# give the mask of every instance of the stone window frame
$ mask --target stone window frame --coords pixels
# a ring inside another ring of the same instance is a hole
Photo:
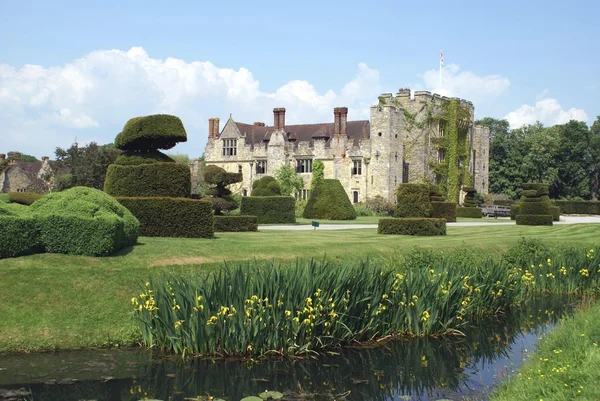
[[[237,154],[237,140],[235,139],[223,139],[222,155],[225,156],[236,156]]]
[[[354,176],[358,175],[359,176],[363,175],[362,174],[362,160],[360,159],[353,159],[353,165],[351,169],[351,174]]]
[[[296,160],[296,173],[300,174],[307,173],[312,173],[312,169],[313,159],[311,158],[299,158],[297,159]]]
[[[310,190],[308,189],[301,189],[296,193],[295,197],[296,199],[307,200],[309,199],[310,195]]]
[[[268,164],[266,159],[262,159],[264,160],[256,160],[256,174],[258,175],[263,174],[267,174]]]

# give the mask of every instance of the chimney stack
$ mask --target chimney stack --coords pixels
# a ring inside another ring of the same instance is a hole
[[[265,127],[265,123],[263,122],[254,122],[254,126],[261,127]]]
[[[286,109],[284,108],[275,108],[273,109],[274,117],[274,128],[277,130],[281,129],[285,129],[285,113]]]
[[[9,165],[14,165],[19,163],[21,158],[21,153],[17,152],[9,152],[9,158],[11,158],[10,162],[9,160]]]
[[[0,163],[4,162],[4,161],[6,158],[6,154],[0,153]]]
[[[348,107],[335,107],[334,110],[334,135],[341,135],[345,136],[347,133],[347,121]]]
[[[219,136],[220,132],[220,119],[218,118],[214,118],[213,133],[213,138],[217,138]]]
[[[209,118],[208,139],[209,137],[209,139],[213,138],[214,126],[214,118]]]

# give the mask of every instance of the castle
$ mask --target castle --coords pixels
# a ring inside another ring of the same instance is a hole
[[[334,178],[340,180],[352,202],[357,203],[378,196],[393,201],[395,189],[399,183],[427,181],[437,183],[441,180],[436,166],[444,163],[446,151],[443,145],[444,127],[442,112],[449,100],[456,99],[467,114],[461,123],[464,138],[465,154],[457,158],[458,167],[467,172],[464,185],[474,186],[479,193],[488,193],[489,176],[489,129],[474,123],[474,109],[472,103],[461,99],[449,98],[421,90],[411,93],[410,89],[400,89],[395,96],[389,93],[379,96],[378,103],[370,107],[370,120],[348,121],[348,108],[336,107],[333,111],[333,122],[316,124],[286,125],[284,108],[274,108],[274,126],[268,126],[261,122],[250,124],[235,122],[231,116],[221,131],[219,118],[209,118],[209,134],[204,156],[207,165],[217,165],[229,172],[243,173],[243,181],[231,190],[245,196],[251,194],[252,183],[264,175],[273,175],[283,164],[291,164],[299,176],[303,178],[306,186],[295,197],[307,199],[312,173],[312,163],[316,160],[323,161],[325,178]]]

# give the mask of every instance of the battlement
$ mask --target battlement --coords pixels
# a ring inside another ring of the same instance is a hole
[[[455,97],[448,97],[437,93],[433,93],[429,91],[413,91],[409,88],[400,88],[395,96],[391,93],[384,93],[378,96],[378,103],[370,107],[373,108],[387,107],[396,108],[400,108],[413,107],[412,104],[427,101],[432,101],[435,103],[440,103],[446,100],[457,100],[462,104],[472,109],[474,104],[468,100]]]

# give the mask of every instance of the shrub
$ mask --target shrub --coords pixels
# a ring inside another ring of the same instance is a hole
[[[357,217],[364,216],[375,216],[378,214],[373,211],[367,207],[365,203],[360,202],[353,205]]]
[[[321,179],[312,192],[303,213],[304,217],[310,219],[345,220],[352,220],[356,219],[356,212],[348,196],[339,180],[335,179]]]
[[[520,204],[516,203],[516,204],[511,205],[510,210],[510,216],[511,220],[515,220],[517,215],[518,215],[520,207]]]
[[[554,204],[560,208],[562,214],[587,214],[596,215],[600,214],[600,202],[596,201],[584,201],[562,200],[555,200]]]
[[[383,218],[379,220],[378,229],[378,234],[410,235],[427,236],[446,235],[446,220],[443,218]]]
[[[120,155],[115,160],[114,164],[121,165],[140,165],[144,164],[165,163],[175,163],[175,160],[163,153],[156,150],[150,150],[152,151],[138,152],[127,152]]]
[[[241,201],[241,206],[240,211],[241,215],[257,216],[258,224],[295,223],[295,199],[291,197],[276,196],[270,197],[260,197],[243,197]]]
[[[444,218],[448,222],[456,222],[457,212],[457,207],[456,203],[450,202],[431,202],[432,206],[432,209],[430,217],[435,218]]]
[[[483,217],[482,213],[482,209],[477,207],[457,207],[456,210],[456,216],[458,217],[475,218],[481,218]]]
[[[516,215],[516,225],[533,225],[535,226],[540,225],[553,226],[553,215],[543,215],[521,214]]]
[[[524,201],[526,202],[521,203],[519,209],[519,214],[531,214],[529,215],[538,214],[549,214],[549,206],[550,206],[548,202],[530,202]]]
[[[30,205],[37,200],[43,197],[43,195],[31,192],[11,192],[7,195],[9,195],[9,202],[16,203],[29,206]]]
[[[242,181],[243,177],[241,173],[230,173],[220,167],[213,165],[209,165],[204,170],[204,182],[211,186],[205,190],[205,194],[209,197],[206,199],[212,202],[214,213],[218,215],[237,208],[238,206],[237,202],[231,197],[231,192],[226,186]]]
[[[265,176],[257,180],[253,183],[252,188],[251,196],[277,196],[281,194],[281,190],[279,185],[275,178],[271,176]]]
[[[258,227],[258,221],[257,216],[246,216],[241,215],[237,216],[213,216],[214,220],[214,232],[244,232],[257,231]]]
[[[379,195],[368,199],[365,203],[368,208],[374,212],[379,216],[393,216],[395,208],[394,203],[390,201]]]
[[[131,118],[125,125],[122,132],[118,134],[115,140],[116,147],[122,150],[141,150],[164,149],[171,149],[179,142],[187,142],[187,136],[182,122],[178,117],[170,115],[159,114],[150,116]]]
[[[44,249],[40,244],[39,229],[34,216],[28,215],[19,216],[15,215],[2,214],[0,209],[0,238],[3,238],[0,242],[0,258],[6,258],[20,256],[40,252]]]
[[[111,197],[103,192],[89,187],[76,187],[65,191],[49,194],[32,204],[29,208],[36,221],[40,231],[40,240],[46,252],[60,253],[93,256],[103,256],[111,254],[118,250],[136,243],[139,230],[139,222],[128,210]]]
[[[421,217],[425,218],[430,216],[432,207],[429,198],[429,189],[427,185],[421,184],[417,184],[403,183],[398,186],[396,191],[397,195],[397,203],[394,215],[396,217]]]
[[[153,196],[162,197],[189,197],[191,193],[191,175],[189,167],[185,164],[160,162],[160,163],[137,165],[123,165],[111,164],[108,168],[104,186],[104,191],[112,196],[133,197],[149,197]]]
[[[304,209],[307,203],[307,200],[303,199],[296,199],[295,204],[295,216],[296,218],[300,218],[304,216],[303,215]]]
[[[463,187],[462,190],[467,193],[466,194],[464,198],[463,205],[464,207],[469,208],[477,208],[479,205],[477,194],[476,190],[472,187]],[[464,216],[459,216],[462,217]]]
[[[553,216],[553,221],[560,221],[560,208],[557,206],[550,206],[549,209],[550,214]]]
[[[437,185],[430,185],[429,188],[429,193],[430,201],[433,202],[445,202],[446,200],[440,189],[441,188]]]
[[[212,204],[204,200],[198,200],[183,198],[161,197],[117,197],[118,202],[131,211],[138,219],[140,223],[140,235],[155,237],[211,238],[214,236]]]

